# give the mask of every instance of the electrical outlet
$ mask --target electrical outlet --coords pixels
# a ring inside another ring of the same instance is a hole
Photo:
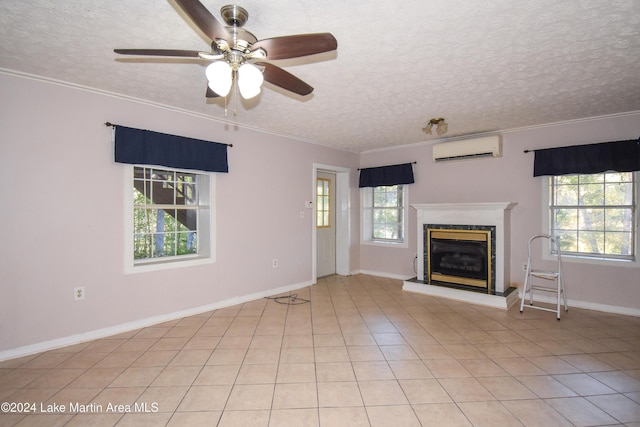
[[[76,287],[74,288],[73,297],[74,301],[84,300],[85,298],[85,287]]]
[[[279,264],[278,259],[275,259],[275,257],[272,261],[272,266],[273,268],[277,268]]]
[[[527,270],[527,266],[528,266],[526,262],[522,264],[522,270],[526,272]]]

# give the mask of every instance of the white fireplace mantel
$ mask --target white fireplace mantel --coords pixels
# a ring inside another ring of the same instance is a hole
[[[484,203],[449,203],[415,204],[410,205],[417,210],[417,255],[419,262],[417,262],[417,281],[424,281],[424,230],[424,224],[472,225],[494,226],[496,235],[495,279],[494,292],[502,295],[510,286],[510,263],[508,257],[510,250],[510,212],[516,204],[512,202],[488,202]],[[462,291],[465,295],[474,293]],[[424,287],[431,285],[417,285]],[[467,298],[474,299],[472,295]]]

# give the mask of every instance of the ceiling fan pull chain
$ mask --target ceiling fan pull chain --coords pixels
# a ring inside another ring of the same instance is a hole
[[[233,98],[234,98],[233,103],[234,101],[233,113],[234,117],[237,117],[237,112],[238,94],[237,75],[237,73],[234,77],[234,81]]]

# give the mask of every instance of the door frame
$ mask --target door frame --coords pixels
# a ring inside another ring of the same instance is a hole
[[[351,170],[347,168],[336,166],[317,163],[313,162],[312,183],[313,193],[313,210],[315,215],[317,173],[321,171],[332,173],[336,175],[334,204],[335,208],[336,256],[336,274],[345,276],[350,274],[350,255],[349,251],[350,243],[350,208],[349,185],[349,177]],[[312,223],[312,280],[315,284],[317,280],[317,237],[316,218],[313,214]]]

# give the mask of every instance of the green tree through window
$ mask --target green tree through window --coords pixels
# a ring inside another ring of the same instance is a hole
[[[609,172],[600,174],[584,175],[571,175],[555,176],[550,179],[550,222],[551,234],[559,237],[560,248],[564,253],[602,258],[635,259],[635,217],[636,195],[634,174],[630,172]]]
[[[403,185],[396,185],[394,186],[382,186],[373,188],[372,224],[373,240],[379,240],[404,241],[404,212],[403,189]]]
[[[198,254],[198,217],[199,203],[197,179],[197,174],[152,168],[134,167],[134,213],[133,217],[134,225],[134,259],[139,260],[195,254]]]

